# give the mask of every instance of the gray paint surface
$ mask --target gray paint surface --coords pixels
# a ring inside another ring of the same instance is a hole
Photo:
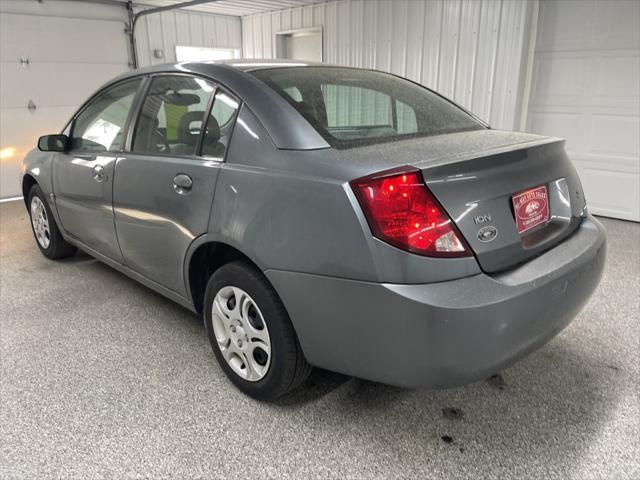
[[[220,169],[220,162],[188,158],[157,157],[128,153],[119,158],[116,167],[116,180],[114,184],[114,206],[115,228],[126,265],[136,271],[183,296],[188,297],[183,272],[185,253],[194,240],[207,232],[209,215],[216,183]],[[173,188],[173,178],[179,174],[186,174],[194,181],[191,191],[183,195],[177,194]]]
[[[233,388],[216,362],[200,318],[83,253],[63,262],[52,262],[41,256],[32,238],[25,207],[16,202],[0,204],[0,401],[0,477],[7,479],[112,478],[225,478],[230,479],[265,478],[387,480],[392,478],[467,479],[635,480],[640,477],[640,412],[638,402],[640,363],[638,310],[640,247],[640,224],[602,219],[608,235],[608,256],[602,281],[576,320],[543,348],[502,372],[503,384],[482,382],[448,390],[406,390],[316,370],[300,390],[275,405],[256,402]],[[462,417],[443,416],[446,407],[463,411]],[[449,445],[440,438],[447,434],[453,440]]]
[[[51,164],[53,185],[52,189],[56,196],[55,208],[61,225],[63,225],[67,233],[89,247],[118,262],[124,261],[119,247],[115,229],[113,227],[113,187],[114,171],[117,155],[105,152],[105,155],[61,154],[54,153]],[[93,170],[97,167],[103,167],[106,180],[102,182],[94,181]]]
[[[281,296],[292,318],[306,356],[311,363],[334,371],[404,387],[449,387],[482,379],[494,374],[545,343],[567,326],[580,310],[599,282],[604,266],[606,251],[604,230],[598,222],[589,218],[571,239],[523,266],[501,275],[481,274],[452,281],[422,285],[377,284],[290,272],[266,271],[267,276]]]
[[[192,310],[196,310],[188,274],[195,248],[213,241],[237,248],[267,275],[287,308],[306,356],[313,365],[398,385],[435,387],[471,381],[505,367],[552,337],[574,317],[596,286],[604,263],[604,233],[597,223],[587,217],[582,189],[560,139],[486,129],[406,140],[354,149],[332,150],[318,132],[286,101],[247,72],[266,65],[246,62],[235,65],[194,63],[146,68],[134,74],[145,76],[173,72],[210,77],[243,100],[224,164],[198,157],[153,157],[116,151],[105,165],[112,174],[97,193],[89,188],[91,169],[77,168],[73,152],[54,155],[32,151],[24,165],[25,173],[35,176],[58,210],[58,219],[66,238],[100,259]],[[421,170],[426,183],[455,222],[476,255],[456,259],[431,258],[404,252],[373,237],[348,182],[355,178],[399,166],[408,166]],[[552,222],[522,241],[517,234],[510,208],[510,197],[519,190],[543,184],[550,189]],[[470,221],[476,213],[490,214],[500,234],[489,247],[475,241],[476,227]],[[173,178],[188,173],[195,181],[187,196],[174,192]],[[516,286],[502,283],[495,274],[506,270],[532,278]],[[359,349],[349,350],[344,342],[360,331],[367,332]],[[62,181],[55,174],[67,161],[76,166]],[[86,216],[65,221],[66,210],[73,207]],[[479,295],[472,304],[457,304],[471,291]],[[352,334],[339,340],[332,338],[341,325]],[[399,329],[383,330],[397,316]],[[443,353],[438,346],[449,344],[456,348]],[[103,244],[117,235],[118,253],[115,243]],[[530,319],[516,322],[518,314]],[[382,328],[367,330],[368,323]]]

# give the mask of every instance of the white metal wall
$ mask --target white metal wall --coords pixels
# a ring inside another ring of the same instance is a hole
[[[595,213],[638,221],[640,216],[640,3],[636,0],[585,0],[580,2],[564,1],[542,2],[535,55],[534,72],[528,126],[531,131],[566,138],[568,152],[581,177],[589,207]]]
[[[140,19],[136,28],[136,40],[140,66],[176,62],[175,45],[221,48],[232,48],[241,50],[242,46],[240,17],[211,15],[206,13],[180,10],[174,10],[145,16]],[[153,54],[154,50],[162,50],[164,54],[163,58],[155,58]]]
[[[527,51],[535,3],[530,1],[496,0],[436,0],[424,1],[402,0],[344,0],[242,17],[243,55],[248,58],[275,58],[275,36],[277,32],[295,29],[322,26],[324,35],[324,61],[328,63],[380,69],[404,76],[434,89],[464,106],[496,128],[518,129],[524,95]]]

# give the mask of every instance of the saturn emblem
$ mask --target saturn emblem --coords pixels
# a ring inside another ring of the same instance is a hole
[[[478,239],[482,242],[489,242],[493,240],[497,237],[498,231],[494,226],[485,226],[478,231],[477,235]]]

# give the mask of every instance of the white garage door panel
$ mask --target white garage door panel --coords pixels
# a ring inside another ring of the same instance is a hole
[[[541,2],[540,20],[534,62],[534,74],[527,129],[533,132],[566,138],[568,154],[576,165],[584,186],[590,210],[597,214],[640,221],[640,35],[638,25],[640,14],[640,2],[597,0],[576,2],[568,0],[561,0],[556,2]]]
[[[617,171],[581,167],[580,163],[576,162],[586,194],[586,198],[592,213],[632,220],[637,219],[640,214],[639,208],[640,202],[640,187],[638,183],[638,175]]]
[[[634,52],[630,52],[630,55],[622,55],[618,56],[604,57],[597,59],[601,63],[597,67],[597,71],[601,73],[601,80],[597,89],[597,96],[601,98],[610,99],[621,99],[640,96],[640,85],[637,81],[640,68],[640,57],[636,56],[632,56]]]
[[[588,135],[589,125],[587,117],[583,117],[580,113],[558,112],[550,112],[548,113],[531,113],[529,116],[529,128],[530,130],[543,135],[560,137],[566,139],[566,147],[568,151],[580,149],[580,145],[588,143]]]
[[[0,104],[3,108],[26,108],[30,99],[38,106],[80,105],[84,101],[104,83],[126,70],[125,66],[121,64],[64,63],[34,63],[27,70],[15,63],[8,64],[4,63],[0,66],[0,83],[3,87],[0,91]],[[55,79],[52,81],[46,79]]]
[[[541,21],[538,31],[536,48],[540,50],[581,50],[591,48],[628,48],[639,45],[640,39],[640,33],[637,27],[640,14],[640,3],[635,0],[558,0],[551,2],[541,2],[540,17]]]
[[[15,147],[28,150],[35,146],[37,138],[41,135],[55,133],[59,133],[76,110],[76,107],[62,106],[64,107],[45,107],[38,110],[37,114],[33,114],[25,109],[4,109],[0,110],[0,142],[5,143],[9,141],[16,143]]]
[[[24,15],[3,13],[0,17],[0,58],[6,61],[19,59],[23,54],[27,54],[32,62],[64,62],[113,63],[128,64],[128,47],[123,23],[109,20],[97,20],[31,15]]]
[[[75,110],[73,107],[60,107],[56,108],[46,108],[38,109],[37,114],[31,114],[27,109],[0,109],[0,145],[13,147],[15,151],[14,157],[2,160],[0,176],[0,198],[14,196],[21,193],[18,178],[20,164],[19,160],[29,151],[35,147],[37,138],[41,135],[59,132]]]
[[[532,98],[536,105],[552,105],[560,101],[567,103],[578,102],[585,88],[586,79],[584,74],[588,69],[588,59],[574,56],[541,56],[535,61],[534,70],[536,80]]]
[[[0,148],[13,153],[0,162],[0,197],[9,197],[21,194],[17,179],[20,162],[25,154],[35,146],[38,136],[60,131],[73,113],[94,91],[111,78],[128,70],[128,53],[127,38],[123,30],[123,21],[23,14],[3,12],[0,18],[0,140]],[[24,55],[30,60],[27,68],[21,67],[20,58]],[[30,99],[37,107],[34,112],[29,112],[27,108]]]
[[[640,154],[640,117],[615,115],[594,114],[591,118],[591,126],[590,137],[592,140],[591,147],[591,151],[597,153],[601,153],[605,155],[612,154],[618,154],[630,157],[638,157]]]

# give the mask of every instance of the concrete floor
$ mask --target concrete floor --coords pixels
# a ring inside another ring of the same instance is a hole
[[[1,360],[0,411],[0,478],[288,478],[370,478],[490,478],[640,479],[639,376],[639,310],[640,224],[603,219],[609,234],[609,258],[603,281],[590,303],[569,328],[541,350],[501,374],[504,383],[487,381],[447,391],[406,391],[317,370],[300,391],[275,405],[256,403],[233,388],[217,365],[199,318],[84,254],[62,262],[47,261],[38,251],[29,230],[27,214],[21,202],[0,204],[0,346]]]

